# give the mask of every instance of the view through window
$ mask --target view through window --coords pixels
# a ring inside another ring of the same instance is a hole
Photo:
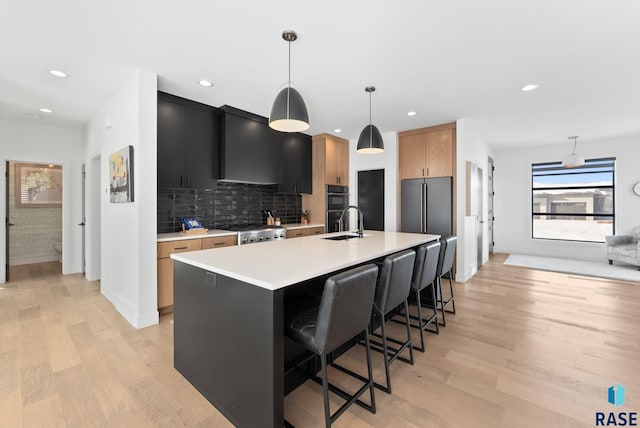
[[[532,164],[532,238],[551,239],[577,241],[604,242],[604,236],[613,235],[615,218],[614,189],[615,158],[587,159],[584,166],[570,169],[563,168],[561,162]]]

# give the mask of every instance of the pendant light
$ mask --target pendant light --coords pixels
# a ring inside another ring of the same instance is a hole
[[[567,139],[573,139],[574,143],[573,149],[571,153],[566,156],[565,157],[562,162],[562,166],[565,168],[571,168],[580,167],[585,164],[585,158],[575,152],[576,149],[578,136],[572,136]]]
[[[291,76],[291,42],[297,40],[297,32],[290,30],[285,30],[282,34],[282,38],[289,43],[289,78],[285,88],[278,93],[273,104],[269,120],[269,126],[273,129],[283,132],[300,132],[309,129],[309,117],[307,108],[302,96],[296,89],[292,87]]]
[[[357,149],[357,153],[372,154],[382,153],[384,150],[384,145],[382,137],[377,127],[371,123],[371,93],[377,89],[373,86],[366,86],[365,91],[369,93],[369,124],[361,132],[358,140]]]

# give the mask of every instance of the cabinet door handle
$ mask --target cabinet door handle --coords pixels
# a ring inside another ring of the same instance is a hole
[[[429,168],[428,167],[426,168],[427,176],[429,176]]]
[[[422,175],[425,176],[425,168],[422,168]]]
[[[185,247],[175,247],[174,250],[177,250],[188,249],[188,246],[183,246]]]
[[[184,186],[183,185],[183,177],[181,174],[180,179],[180,187]]]
[[[214,246],[221,246],[225,244],[224,242],[218,242],[214,243]]]

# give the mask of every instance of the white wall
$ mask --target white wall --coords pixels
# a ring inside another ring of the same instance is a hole
[[[384,145],[384,152],[380,154],[363,154],[357,153],[357,139],[353,139],[349,141],[349,179],[350,203],[357,206],[357,197],[358,193],[357,184],[357,172],[366,170],[385,169],[385,231],[397,231],[397,206],[398,196],[397,179],[398,163],[397,140],[397,133],[391,132],[382,134]],[[350,224],[356,224],[355,213],[351,212]]]
[[[157,111],[157,75],[146,71],[138,70],[100,110],[87,125],[84,134],[84,149],[83,154],[88,176],[95,176],[96,163],[90,160],[100,157],[101,197],[101,213],[100,250],[90,249],[86,255],[99,253],[101,257],[101,291],[133,326],[141,328],[158,322],[157,301],[157,273],[156,252],[157,230],[156,221],[157,191],[157,158],[156,135]],[[108,155],[128,145],[133,145],[133,163],[134,203],[109,203]]]
[[[484,263],[488,260],[489,241],[487,220],[488,216],[488,157],[492,155],[492,150],[482,138],[472,119],[459,119],[456,125],[457,144],[456,187],[456,193],[457,208],[456,217],[457,229],[456,234],[458,238],[456,265],[456,280],[464,282],[473,276],[479,267],[477,263],[476,223],[475,218],[466,218],[466,162],[471,161],[482,169],[483,196],[482,207],[482,217],[485,222],[482,226],[483,230],[482,262]]]
[[[495,152],[495,218],[495,252],[518,253],[602,261],[605,256],[604,244],[598,243],[569,242],[531,239],[531,163],[559,161],[572,150],[572,142],[562,144],[499,150]],[[609,157],[616,157],[616,233],[622,234],[628,232],[635,226],[640,225],[640,197],[634,195],[632,191],[633,183],[640,181],[640,135],[593,141],[579,140],[576,152],[588,158]]]
[[[4,172],[4,162],[10,160],[27,162],[59,164],[63,166],[63,206],[62,210],[63,228],[63,254],[62,258],[64,274],[81,272],[81,253],[82,249],[81,228],[76,225],[81,222],[81,130],[2,119],[0,119],[0,159],[3,163],[1,168]],[[6,258],[5,245],[6,241],[5,230],[3,226],[0,230],[0,260],[2,267]],[[5,210],[6,194],[5,187],[3,184],[0,188],[0,211],[4,217]],[[0,268],[0,284],[5,282],[5,269]]]

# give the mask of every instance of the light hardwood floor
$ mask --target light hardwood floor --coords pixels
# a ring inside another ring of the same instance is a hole
[[[457,315],[449,317],[439,336],[427,334],[427,353],[417,353],[414,367],[396,361],[391,367],[393,396],[376,391],[378,411],[375,416],[354,405],[334,425],[357,427],[594,427],[596,411],[640,411],[640,284],[567,275],[502,265],[505,255],[496,255],[466,284],[455,284]],[[86,281],[81,275],[60,275],[56,264],[29,265],[12,272],[12,281],[0,286],[0,427],[227,427],[232,425],[173,369],[171,315],[162,317],[159,325],[140,330],[133,329],[99,292],[99,283]],[[297,427],[321,426],[324,419],[320,386],[308,382],[286,398],[286,418]],[[607,388],[617,382],[626,387],[626,403],[617,409],[607,403]],[[362,370],[363,347],[356,347],[340,359],[341,364]],[[333,381],[348,388],[358,386],[335,370],[329,373]],[[375,353],[376,377],[382,376],[381,356]],[[400,336],[401,326],[390,325]]]

